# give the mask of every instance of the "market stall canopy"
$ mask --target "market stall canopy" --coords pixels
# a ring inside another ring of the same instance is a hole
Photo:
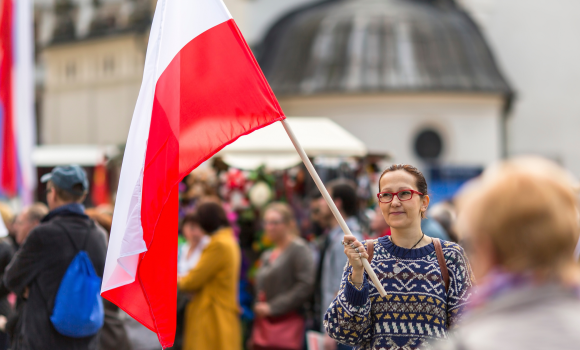
[[[278,122],[240,138],[217,154],[229,165],[241,169],[254,169],[262,165],[270,169],[285,169],[299,164],[301,160],[281,123]],[[361,157],[367,155],[367,149],[363,142],[358,139],[343,128],[328,118],[316,117],[292,117],[287,120],[307,155],[311,157],[321,156],[342,157]]]
[[[43,145],[35,147],[32,157],[34,164],[38,167],[50,167],[73,164],[77,164],[81,166],[95,166],[104,162],[106,158],[111,158],[120,152],[116,146],[77,145]]]

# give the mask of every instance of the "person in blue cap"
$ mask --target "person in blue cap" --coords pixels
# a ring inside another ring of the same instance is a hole
[[[46,184],[46,198],[50,211],[38,227],[33,229],[7,268],[4,277],[4,282],[7,287],[18,295],[27,298],[20,325],[14,332],[11,349],[29,349],[90,350],[98,348],[98,334],[83,338],[71,338],[58,333],[50,321],[55,298],[62,279],[70,263],[80,250],[86,250],[98,276],[102,278],[106,254],[106,234],[102,228],[94,223],[84,212],[85,208],[82,204],[88,193],[89,187],[85,171],[78,165],[57,167],[41,178],[41,182]]]

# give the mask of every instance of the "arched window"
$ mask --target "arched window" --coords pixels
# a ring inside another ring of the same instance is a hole
[[[414,145],[414,149],[417,156],[426,161],[431,161],[435,160],[441,156],[443,149],[443,141],[438,131],[430,128],[428,129],[424,129],[418,133],[415,139]]]

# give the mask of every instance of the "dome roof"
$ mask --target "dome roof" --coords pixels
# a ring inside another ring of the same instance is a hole
[[[510,94],[511,89],[497,67],[490,50],[477,26],[466,13],[456,6],[452,0],[330,0],[306,7],[293,12],[280,20],[271,28],[258,52],[259,62],[271,86],[278,95],[333,93],[392,92],[422,91],[487,92]]]

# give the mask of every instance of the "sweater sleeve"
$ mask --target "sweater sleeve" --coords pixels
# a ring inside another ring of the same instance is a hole
[[[297,308],[306,300],[311,293],[314,283],[314,264],[312,255],[307,246],[300,246],[292,257],[292,272],[295,282],[293,286],[284,293],[280,294],[268,302],[273,316],[284,314]]]
[[[350,281],[352,266],[347,262],[342,278],[339,292],[331,304],[326,313],[324,319],[324,326],[329,336],[339,342],[345,344],[353,346],[361,345],[370,341],[373,333],[372,328],[371,303],[369,296],[369,284],[365,271],[363,279],[363,284],[360,289],[356,288]]]
[[[450,279],[448,295],[447,312],[447,327],[451,328],[457,324],[462,318],[466,307],[471,301],[473,292],[471,290],[474,280],[471,267],[462,247],[454,243],[446,242],[446,247],[444,251]]]

